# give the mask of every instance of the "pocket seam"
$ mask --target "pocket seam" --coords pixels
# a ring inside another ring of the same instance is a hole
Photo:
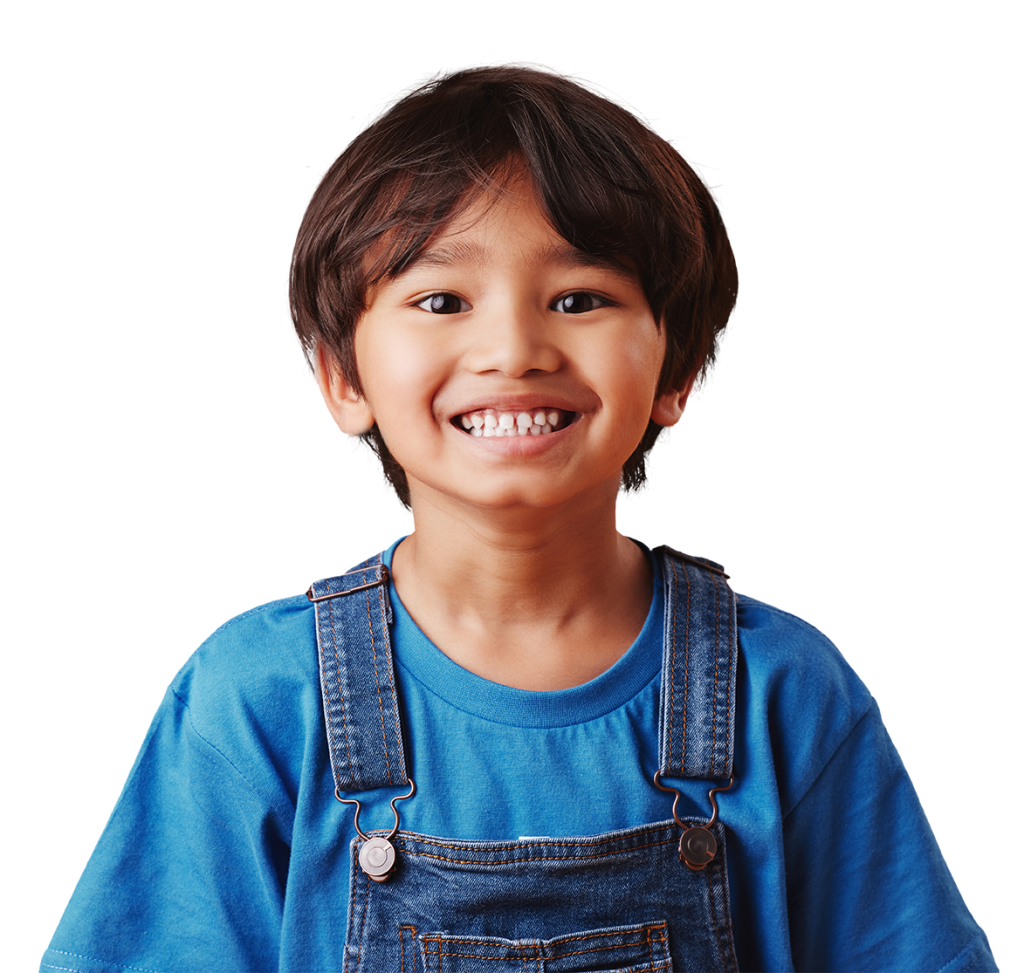
[[[647,947],[647,968],[652,973],[671,970],[671,959],[667,951],[667,922],[659,921],[630,927],[588,931],[553,938],[549,940],[528,942],[501,941],[502,949],[507,951],[505,955],[483,955],[476,953],[454,952],[460,948],[471,948],[475,944],[482,946],[495,943],[495,938],[489,937],[452,935],[441,932],[418,935],[427,971],[431,968],[431,958],[437,958],[439,969],[444,958],[506,962],[514,958],[524,963],[534,960],[542,964],[549,959],[561,959],[609,950]],[[576,942],[593,941],[612,936],[621,937],[621,941],[612,945],[602,945],[570,951],[557,950],[554,956],[546,955],[553,946],[563,946]],[[659,958],[654,957],[653,946],[656,941],[659,945]],[[646,963],[640,954],[639,963]]]

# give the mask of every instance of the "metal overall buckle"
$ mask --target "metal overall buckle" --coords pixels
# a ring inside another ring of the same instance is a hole
[[[735,776],[731,775],[728,784],[712,788],[707,794],[713,810],[712,818],[704,825],[685,824],[678,816],[678,805],[681,793],[678,789],[666,786],[660,783],[660,769],[654,773],[653,783],[658,789],[668,793],[675,793],[672,811],[675,822],[683,831],[679,845],[679,857],[691,870],[698,871],[702,870],[715,858],[718,848],[716,839],[710,829],[717,822],[719,810],[715,797],[716,793],[729,790],[733,785]]]
[[[341,797],[338,788],[335,789],[335,797],[339,802],[352,804],[356,806],[354,821],[355,830],[362,841],[358,856],[360,866],[366,875],[375,882],[385,882],[394,869],[397,859],[396,849],[391,841],[398,832],[400,820],[398,811],[395,805],[397,801],[409,799],[415,794],[416,788],[414,781],[409,778],[410,788],[408,794],[395,796],[390,803],[394,816],[394,826],[385,837],[370,837],[363,833],[359,825],[359,816],[361,809],[360,800]]]

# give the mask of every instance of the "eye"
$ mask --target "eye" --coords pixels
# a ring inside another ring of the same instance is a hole
[[[573,314],[581,314],[610,305],[609,301],[590,292],[573,292],[557,299],[551,306],[552,310],[562,313]]]
[[[437,314],[453,314],[468,309],[468,305],[460,298],[450,293],[441,292],[431,295],[417,303],[416,306],[426,311]]]

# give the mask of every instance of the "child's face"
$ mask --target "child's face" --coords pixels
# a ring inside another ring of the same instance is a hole
[[[487,507],[552,507],[590,497],[615,500],[622,466],[640,440],[650,419],[671,426],[681,415],[687,390],[655,397],[665,344],[636,276],[612,264],[602,264],[572,248],[545,220],[528,181],[518,180],[507,197],[481,196],[399,277],[376,287],[355,333],[355,356],[364,394],[358,397],[340,377],[320,376],[329,406],[345,432],[363,432],[375,420],[391,452],[407,473],[414,513],[426,503],[453,501]],[[510,424],[523,435],[491,435],[492,428],[502,431]]]

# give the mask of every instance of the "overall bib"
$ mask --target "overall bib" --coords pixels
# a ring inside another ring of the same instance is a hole
[[[736,970],[725,861],[725,834],[711,793],[711,820],[681,822],[676,819],[595,836],[465,841],[398,830],[397,809],[395,830],[364,833],[352,842],[350,891],[344,973],[568,973]],[[308,593],[315,606],[322,695],[336,796],[382,787],[406,788],[394,800],[415,792],[407,773],[391,647],[388,573],[379,556],[349,573],[314,584]],[[665,586],[665,617],[659,729],[659,777],[731,781],[732,773],[737,646],[735,598],[719,565],[658,548]],[[637,780],[637,787],[655,786],[651,781]]]

